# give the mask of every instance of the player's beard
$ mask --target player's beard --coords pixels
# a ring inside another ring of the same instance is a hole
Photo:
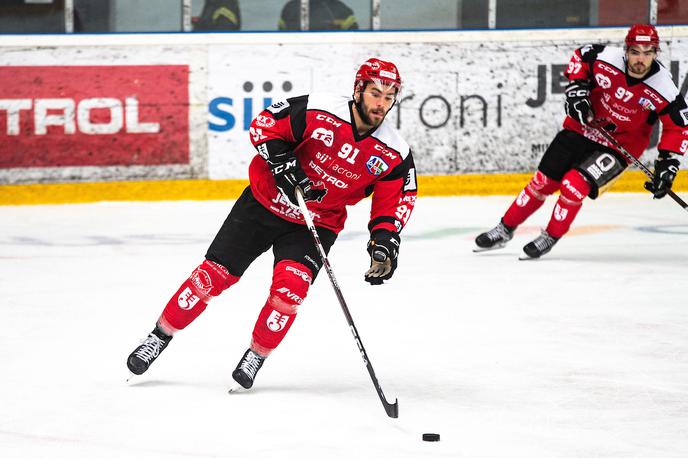
[[[386,116],[387,112],[384,111],[384,109],[368,109],[365,105],[361,104],[359,106],[359,113],[364,123],[375,128],[377,128],[384,120]],[[378,115],[375,119],[371,118],[370,114],[374,114]]]
[[[647,72],[648,68],[649,67],[642,62],[637,62],[633,64],[632,63],[631,68],[632,72],[637,75],[643,75]]]

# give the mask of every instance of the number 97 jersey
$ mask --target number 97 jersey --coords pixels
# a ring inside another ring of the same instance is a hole
[[[368,228],[371,232],[380,228],[399,233],[407,222],[414,207],[417,191],[415,168],[411,151],[408,145],[386,119],[376,128],[362,136],[358,134],[353,118],[353,102],[350,98],[325,94],[310,94],[275,103],[263,111],[253,120],[249,132],[252,143],[259,153],[251,162],[249,176],[253,193],[258,201],[269,210],[284,219],[303,224],[303,219],[299,211],[278,190],[266,161],[294,153],[305,173],[316,187],[324,187],[327,191],[321,201],[308,201],[316,225],[339,232],[343,229],[347,214],[346,206],[355,204],[372,193],[371,217]]]
[[[653,61],[648,73],[641,79],[634,78],[627,74],[624,49],[599,45],[588,45],[576,50],[564,74],[571,80],[586,80],[592,83],[590,99],[595,118],[605,120],[613,137],[629,152],[638,159],[649,145],[653,126],[659,119],[662,124],[662,133],[657,150],[682,154],[688,152],[688,105],[673,81],[670,72],[657,61]],[[564,128],[575,131],[596,142],[614,148],[596,130],[579,123],[571,117],[567,117],[564,123]]]

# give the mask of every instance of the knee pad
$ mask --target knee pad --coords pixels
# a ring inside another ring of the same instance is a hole
[[[297,314],[299,306],[305,298],[312,281],[312,273],[307,267],[300,263],[289,260],[284,260],[277,263],[274,268],[273,279],[268,300],[262,309],[254,328],[251,344],[252,349],[262,355],[267,356],[278,346],[292,325]]]
[[[569,170],[564,176],[562,180],[560,189],[561,197],[567,200],[569,204],[581,203],[590,192],[591,186],[584,176],[578,170]]]
[[[182,284],[174,295],[167,303],[158,321],[158,325],[167,333],[171,335],[178,330],[183,329],[203,312],[211,299],[238,281],[240,277],[231,275],[225,267],[212,261],[204,260]]]
[[[179,306],[184,309],[183,302],[187,302],[191,296],[196,296],[196,300],[207,302],[212,298],[217,296],[229,287],[237,282],[241,278],[230,274],[224,266],[209,260],[205,260],[191,273],[187,286],[178,297]]]
[[[312,274],[310,269],[301,263],[289,260],[283,260],[276,264],[273,271],[273,277],[268,304],[280,313],[288,315],[293,315],[297,313],[299,305],[302,303],[306,296],[312,280]]]
[[[552,194],[559,188],[560,184],[559,182],[548,177],[538,169],[533,177],[526,187],[529,192],[536,198],[543,201],[545,200],[547,196]]]

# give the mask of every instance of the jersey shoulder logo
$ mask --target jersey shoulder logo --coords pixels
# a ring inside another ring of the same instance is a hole
[[[389,166],[383,159],[378,156],[371,156],[366,163],[366,166],[369,173],[375,176],[378,176],[388,170]]]

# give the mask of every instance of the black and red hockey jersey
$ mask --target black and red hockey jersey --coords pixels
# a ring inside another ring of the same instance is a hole
[[[350,98],[325,94],[310,94],[275,103],[261,112],[253,121],[249,130],[252,142],[258,152],[249,166],[250,184],[256,199],[273,213],[287,220],[303,224],[302,214],[278,190],[266,160],[272,153],[292,149],[307,176],[317,185],[326,187],[327,192],[321,202],[310,201],[308,205],[316,225],[339,232],[343,229],[347,214],[346,206],[355,204],[372,193],[372,203],[369,230],[384,229],[399,233],[407,222],[415,205],[417,190],[414,161],[409,146],[386,121],[365,136],[359,136],[353,121],[352,106],[353,102]]]
[[[587,80],[592,83],[591,100],[592,108],[596,119],[606,119],[615,126],[611,132],[612,136],[634,157],[639,158],[648,146],[653,126],[659,118],[662,124],[662,133],[657,150],[683,154],[688,152],[688,105],[673,81],[670,72],[655,60],[648,74],[640,80],[627,75],[625,52],[620,48],[597,45],[588,45],[576,50],[568,65],[565,76],[571,80]],[[564,128],[577,132],[598,143],[614,148],[594,129],[579,123],[571,117],[567,117],[564,122]]]

